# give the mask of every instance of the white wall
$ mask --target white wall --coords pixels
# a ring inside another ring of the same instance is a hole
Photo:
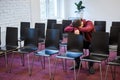
[[[34,25],[36,22],[40,22],[40,0],[31,0],[31,27],[34,27]]]
[[[34,23],[36,22],[40,22],[40,14],[39,16],[40,12],[40,5],[39,7],[40,2],[39,1],[41,0],[0,0],[0,21],[1,33],[2,31],[1,36],[1,44],[2,46],[5,45],[5,35],[6,27],[18,27],[18,28],[20,32],[20,22],[30,22],[31,26],[29,27],[34,27]],[[20,36],[19,34],[18,37]]]
[[[1,45],[5,45],[5,35],[6,27],[18,27],[18,30],[20,26],[20,22],[23,21],[31,22],[31,18],[30,5],[30,0],[0,0],[0,21],[1,33],[2,31],[1,36]]]
[[[120,0],[81,0],[83,1],[83,5],[86,7],[84,11],[84,17],[85,19],[89,19],[93,21],[96,20],[103,20],[107,21],[107,32],[109,32],[112,20],[113,21],[120,21],[120,8],[119,10],[120,6]],[[74,10],[75,11],[76,9],[74,3],[80,1],[78,0],[73,0],[69,1],[71,0],[66,0],[65,2],[66,6],[65,9],[66,7],[65,15],[66,13],[66,18],[70,17],[75,16]]]
[[[5,27],[6,28],[8,26],[18,27],[19,29],[19,25],[21,21],[30,21],[31,23],[31,27],[34,27],[34,23],[36,22],[40,22],[40,9],[39,2],[40,4],[39,0],[0,0],[0,26],[2,29],[3,32]],[[83,1],[83,5],[86,7],[84,11],[84,17],[85,19],[89,19],[93,21],[96,20],[106,20],[107,22],[107,32],[109,32],[112,20],[113,21],[120,21],[120,9],[119,9],[120,7],[119,2],[120,4],[120,0],[81,0]],[[74,17],[77,15],[73,12],[75,12],[76,8],[74,4],[74,3],[80,1],[78,0],[64,0],[65,4],[64,2],[65,9],[64,7],[63,11],[64,9],[63,13],[65,18],[63,19],[68,19],[68,17]],[[4,42],[3,37],[0,37],[2,38],[2,42],[3,40]],[[63,7],[62,5],[61,7]]]

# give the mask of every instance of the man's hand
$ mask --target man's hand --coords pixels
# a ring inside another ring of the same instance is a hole
[[[80,33],[80,31],[79,30],[75,30],[74,33],[75,34],[79,35]]]

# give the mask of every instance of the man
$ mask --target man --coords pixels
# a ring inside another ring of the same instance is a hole
[[[75,34],[83,35],[84,37],[84,44],[83,49],[84,55],[89,54],[89,48],[91,41],[92,36],[92,32],[96,31],[94,30],[94,26],[92,22],[92,21],[87,20],[83,19],[77,19],[75,20],[68,26],[63,30],[66,32],[73,32]],[[94,74],[93,63],[91,62],[89,62],[88,66],[89,64],[89,72],[92,74]],[[80,58],[79,57],[75,59],[76,63],[75,69],[78,69],[79,67],[80,62]],[[73,67],[70,69],[72,70],[75,68]]]

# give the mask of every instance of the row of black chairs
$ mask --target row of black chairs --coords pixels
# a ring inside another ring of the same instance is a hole
[[[29,59],[29,57],[30,55],[26,53],[35,53],[36,56],[41,56],[48,57],[49,63],[49,69],[50,79],[53,79],[54,77],[51,72],[51,68],[50,65],[51,63],[50,56],[54,54],[60,54],[55,57],[57,58],[72,59],[74,62],[74,58],[79,56],[79,57],[83,55],[82,47],[83,45],[83,37],[80,35],[69,34],[68,37],[67,50],[68,51],[63,54],[59,53],[59,48],[60,44],[59,40],[60,40],[59,36],[60,34],[58,29],[47,29],[46,33],[45,42],[45,48],[46,49],[37,51],[38,50],[36,45],[38,45],[38,33],[37,29],[33,29],[29,28],[25,29],[24,37],[25,35],[24,42],[24,46],[22,47],[18,47],[17,42],[18,44],[18,29],[16,28],[7,27],[6,36],[6,46],[1,48],[1,52],[2,50],[4,54],[5,53],[6,68],[8,69],[8,59],[7,57],[8,53],[19,53],[21,54],[23,64],[24,66],[24,54],[27,54],[28,58],[28,67],[29,75],[33,74],[32,73],[32,68],[33,64],[32,62],[32,66],[30,66]],[[92,37],[91,49],[91,53],[94,53],[89,56],[82,58],[81,61],[91,61],[99,63],[104,60],[108,58],[109,52],[109,34],[105,32],[96,32],[92,34],[93,39]],[[11,72],[13,60],[14,58],[14,54],[12,56],[12,61],[10,67],[9,66]],[[76,71],[74,69],[74,78],[75,80],[77,79],[76,75]],[[101,63],[100,66],[100,72],[102,72],[101,70]],[[102,78],[102,73],[101,74],[101,80]],[[103,54],[98,54],[98,53],[102,53]],[[118,52],[119,54],[119,50],[118,48]],[[33,61],[34,63],[34,59],[33,57]],[[12,39],[11,37],[12,35]],[[119,39],[118,41],[120,41]],[[56,61],[57,63],[57,60]]]
[[[120,31],[120,22],[118,21],[114,21],[113,20],[112,25],[110,28],[110,33],[109,31],[110,35],[109,33],[110,37],[110,42],[108,43],[112,46],[110,46],[111,48],[116,47],[115,45],[117,44],[118,36],[118,35]],[[106,21],[94,21],[95,28],[96,32],[100,31],[101,32],[106,32]],[[114,46],[113,47],[113,45],[114,45]]]
[[[54,77],[55,75],[52,75],[51,64],[50,56],[54,55],[55,54],[59,54],[56,57],[56,59],[60,58],[63,59],[69,59],[74,61],[74,67],[75,65],[75,58],[77,57],[81,57],[83,54],[83,36],[81,35],[77,35],[70,33],[68,35],[67,50],[67,52],[63,53],[59,53],[59,49],[55,47],[55,44],[53,47],[53,45],[54,43],[50,40],[47,41],[49,42],[51,42],[48,44],[53,43],[51,44],[52,46],[48,47],[46,46],[47,44],[47,42],[45,39],[45,48],[46,49],[36,52],[35,55],[40,56],[48,57],[49,67],[49,69],[50,79],[54,79]],[[90,61],[100,63],[104,60],[108,58],[109,54],[109,34],[105,32],[96,32],[92,34],[93,39],[92,37],[91,52],[92,54],[89,56],[82,58],[81,61]],[[56,36],[54,35],[57,40],[56,40],[57,42],[54,41],[58,47],[59,45],[59,41],[58,37],[59,31]],[[75,69],[74,71],[74,79],[76,80],[77,78],[77,73]],[[46,40],[47,38],[48,37],[50,37],[50,35],[48,36],[46,34]],[[55,66],[57,61],[57,60],[55,60]],[[53,30],[52,28],[52,32],[56,33]],[[100,64],[100,68],[101,70],[101,66]],[[102,80],[102,76],[101,74],[101,78]],[[55,72],[53,73],[55,74]],[[55,67],[56,69],[56,66]]]
[[[31,41],[29,45],[25,45],[26,47],[23,48],[19,48],[14,45],[13,49],[10,48],[9,50],[6,50],[7,48],[4,49],[4,53],[6,53],[6,56],[5,59],[6,59],[6,67],[8,62],[7,60],[7,53],[10,52],[14,50],[14,51],[17,50],[16,52],[19,52],[19,53],[30,53],[30,52],[33,52],[37,50],[37,47],[35,47],[31,49],[29,48],[31,47]],[[30,31],[28,27],[28,30],[27,29],[24,29],[25,30],[24,34],[25,38],[24,38],[25,44],[26,44],[26,41],[28,41],[27,43],[29,42],[29,38],[31,39],[31,35],[29,37],[27,37],[27,32],[26,31],[28,31],[28,33],[30,33],[31,34],[31,31],[32,31],[32,33],[34,33],[33,37],[34,36],[34,40],[38,38],[38,36],[36,36],[36,38],[35,37],[34,35],[38,35],[38,32],[37,29],[31,29]],[[11,31],[8,34],[6,33],[6,40],[7,40],[7,35],[10,35],[10,38],[9,39],[11,38],[11,36],[16,38],[16,40],[13,39],[13,42],[16,42],[17,45],[18,40],[17,39],[16,37],[18,33],[9,34],[15,31]],[[28,65],[29,68],[28,69],[29,69],[29,74],[31,75],[31,68],[30,68],[30,64]],[[10,42],[11,40],[8,40],[8,43],[11,43],[7,45],[9,47],[12,44],[12,42]],[[6,29],[8,30],[7,33],[10,29],[9,28]],[[50,71],[50,76],[53,76],[51,75],[51,71]],[[17,34],[13,36],[13,34]],[[29,59],[29,55],[28,55],[28,59]],[[29,60],[28,60],[28,63],[29,63]],[[12,64],[11,64],[11,67],[12,67]],[[47,37],[45,37],[46,39]],[[37,39],[36,41],[38,41]],[[25,52],[27,50],[27,52]],[[47,51],[48,53],[49,51]],[[22,57],[24,57],[24,55]],[[75,72],[74,74],[76,74]],[[21,58],[24,59],[24,58]],[[34,30],[36,30],[34,31]],[[59,39],[59,40],[61,40]],[[7,43],[7,41],[6,42]],[[38,43],[36,42],[36,43]],[[46,42],[45,43],[46,44]],[[32,46],[34,46],[32,45]],[[25,49],[27,49],[25,50]],[[46,52],[46,50],[45,51]],[[24,51],[22,52],[22,51]],[[15,30],[15,29],[14,29]],[[33,30],[33,31],[32,31]],[[17,31],[16,31],[17,32]],[[47,32],[47,31],[46,32]],[[54,32],[54,31],[53,31]],[[60,34],[59,34],[60,35]],[[26,36],[25,35],[26,35]],[[47,35],[46,35],[47,36]],[[116,38],[117,39],[117,38]],[[111,41],[111,40],[110,40]],[[53,44],[53,43],[52,44]],[[37,44],[36,44],[37,45]],[[1,48],[2,49],[2,48]],[[21,50],[22,49],[22,50]],[[3,51],[3,50],[2,51]],[[32,50],[32,51],[31,50]],[[23,61],[24,61],[24,60]],[[24,65],[24,64],[23,64]]]
[[[94,21],[95,30],[97,31],[101,31],[106,32],[106,21]],[[120,21],[112,21],[111,27],[112,26],[119,26],[120,28]]]
[[[69,25],[71,24],[72,20],[62,20],[62,23],[60,24],[58,24],[56,19],[48,19],[47,22],[47,24],[43,23],[35,23],[35,28],[40,29],[38,31],[39,33],[38,34],[40,38],[45,38],[45,32],[46,34],[45,28],[46,27],[46,29],[59,29],[60,31],[61,35],[60,33],[60,38],[62,39],[62,35],[61,34],[64,33],[64,28]],[[25,30],[24,32],[25,28],[30,28],[30,22],[21,22],[20,25],[20,37],[21,35],[20,39],[23,40],[24,38],[24,34]],[[46,25],[47,25],[48,26],[46,26]]]
[[[15,53],[19,53],[21,54],[22,64],[24,67],[24,55],[27,54],[28,60],[28,67],[29,75],[31,75],[31,67],[29,62],[29,58],[30,54],[27,53],[33,53],[38,50],[38,44],[39,40],[38,33],[37,29],[33,28],[26,28],[24,34],[24,46],[18,46],[18,41],[19,43],[18,36],[18,28],[12,27],[7,27],[6,30],[6,45],[2,47],[1,47],[0,51],[5,54],[6,68],[8,72],[8,68],[9,68],[11,69],[9,70],[11,73],[12,66],[14,59],[14,57],[13,59]],[[46,33],[45,42],[45,47],[50,46],[54,46],[50,48],[53,48],[53,50],[55,45],[58,50],[59,45],[56,44],[58,44],[57,40],[58,41],[57,39],[59,39],[59,30],[51,30],[47,29]],[[12,56],[11,65],[8,67],[8,53],[13,53]]]
[[[110,35],[109,39],[109,43],[110,47],[109,45],[110,49],[109,47],[110,50],[115,50],[116,52],[117,48],[118,36],[118,35],[120,31],[120,27],[118,26],[115,27],[115,25],[111,27],[109,37]],[[106,32],[106,22],[104,21],[95,21],[94,23],[96,31],[99,32]],[[59,29],[60,31],[61,26],[60,28],[60,24],[54,24],[53,28],[55,29]],[[74,70],[74,75],[76,76],[76,73]],[[103,55],[106,56],[103,58],[107,58],[108,56]],[[102,80],[102,75],[101,78]],[[61,34],[63,33],[59,33]],[[75,80],[76,78],[75,76]],[[114,22],[113,21],[113,23],[114,23]],[[116,22],[115,21],[115,23],[116,23]],[[103,27],[104,27],[104,28],[103,29]],[[97,28],[98,28],[98,29],[97,30]],[[61,35],[61,36],[62,36],[63,35]],[[69,39],[69,41],[70,41],[70,40]],[[108,40],[107,41],[108,43]],[[99,41],[98,40],[98,42],[99,42]],[[74,46],[74,48],[75,48],[75,47]],[[76,47],[76,49],[77,49],[77,48]],[[58,55],[58,57],[59,57],[59,56]],[[62,57],[63,57],[63,56],[62,55]],[[65,55],[65,57],[66,57],[66,56]],[[74,59],[74,58],[73,57],[73,59]],[[101,68],[101,67],[100,66],[100,68]]]
[[[21,57],[23,66],[24,66],[24,54],[33,52],[37,50],[37,42],[38,44],[37,40],[38,42],[37,37],[37,33],[36,29],[32,29],[28,28],[25,30],[24,37],[25,35],[24,42],[24,46],[18,46],[18,41],[19,43],[18,36],[18,28],[14,27],[6,27],[6,31],[5,42],[6,42],[5,46],[1,46],[1,50],[0,48],[1,54],[2,52],[5,56],[5,60],[7,72],[10,67],[10,70],[8,71],[11,71],[13,60],[14,54],[12,56],[11,60],[11,64],[12,65],[8,66],[8,53],[17,53],[21,53]],[[28,54],[28,59],[29,59],[29,55]],[[28,65],[29,63],[29,62],[28,60]],[[29,70],[30,72],[30,67]]]
[[[17,48],[17,44],[16,46],[17,42],[17,39],[18,41],[17,36],[17,32],[18,32],[17,28],[7,28],[6,31],[6,41],[5,39],[6,45],[5,46],[1,46],[0,49],[1,54],[3,55],[4,52],[5,58],[5,64],[6,62],[5,66],[6,64],[6,69],[8,69],[8,61],[7,54],[11,52],[12,50],[16,50]],[[1,29],[0,31],[0,36],[1,34]],[[1,39],[0,41],[1,43]],[[12,33],[12,34],[11,35],[11,33]],[[11,45],[12,45],[12,46],[11,47]]]
[[[99,63],[100,69],[100,80],[104,79],[103,78],[102,69],[102,62],[105,61],[105,64],[110,65],[111,65],[110,63],[114,64],[115,67],[117,63],[118,66],[120,63],[119,64],[119,60],[118,56],[120,55],[119,53],[120,47],[119,49],[120,36],[119,34],[117,46],[116,48],[117,50],[117,61],[115,58],[115,62],[113,59],[112,63],[110,60],[109,62],[109,52],[110,54],[109,49],[109,33],[105,32],[95,32],[92,34],[92,38],[90,50],[90,55],[82,58],[81,59],[80,65],[83,61],[87,62],[85,61],[90,62]],[[67,52],[64,53],[66,54],[60,54],[56,56],[56,58],[55,63],[56,63],[58,58],[61,59],[68,59],[73,60],[74,65],[75,67],[75,61],[74,61],[76,57],[81,57],[83,54],[83,37],[81,35],[69,34],[68,37]],[[77,78],[77,73],[75,69],[74,71],[74,80],[78,79]],[[106,71],[106,77],[107,75],[107,69]],[[79,70],[80,72],[80,67]],[[78,74],[79,76],[79,71]],[[115,78],[114,76],[113,79]],[[74,41],[73,39],[74,37]],[[81,65],[80,66],[81,68]]]
[[[71,24],[72,22],[72,20],[62,20],[62,23],[60,24],[58,24],[56,19],[48,19],[47,22],[47,28],[46,29],[59,29],[61,34],[60,35],[61,40],[62,38],[62,33],[64,33],[64,28]],[[94,21],[95,30],[98,32],[99,31],[107,32],[106,31],[106,21]],[[46,26],[45,23],[35,23],[35,28],[38,28],[39,29],[39,33],[41,34],[37,34],[40,36],[38,37],[45,38],[45,26]],[[29,28],[30,26],[30,22],[21,22],[20,28],[21,30],[20,31],[20,35],[21,35],[20,39],[23,39],[24,37],[24,28]],[[112,23],[112,27],[115,26],[113,27],[119,26],[120,23],[117,21],[113,21]]]
[[[120,32],[118,33],[119,35],[118,34],[117,45],[116,43],[117,47],[116,46],[117,53],[117,57],[111,61],[109,59],[110,52],[109,45],[110,45],[109,42],[110,38],[109,40],[109,33],[105,32],[94,32],[92,35],[92,37],[90,49],[90,55],[82,58],[81,59],[80,65],[78,73],[78,75],[75,69],[74,70],[74,80],[77,80],[77,75],[79,76],[79,73],[81,65],[83,61],[88,62],[90,62],[99,63],[100,69],[100,80],[103,80],[102,67],[102,62],[104,61],[107,66],[108,64],[106,71],[106,78],[104,79],[107,79],[107,75],[108,67],[111,65],[116,66],[114,67],[119,66],[120,66]],[[70,34],[68,36],[67,53],[66,51],[65,54],[60,54],[56,56],[57,58],[56,57],[56,62],[54,63],[56,63],[58,58],[61,59],[66,59],[73,60],[74,65],[75,67],[75,61],[74,61],[76,57],[81,57],[83,54],[83,36],[80,35]],[[113,74],[112,72],[113,76],[113,80],[115,80],[115,70]],[[73,39],[74,37],[74,41]]]
[[[72,21],[70,20],[62,20],[62,24],[58,24],[56,19],[48,19],[47,22],[47,29],[59,29],[60,31],[60,39],[62,39],[62,35],[64,32],[64,28],[69,25],[70,25]],[[115,41],[115,39],[118,40],[116,39],[117,35],[116,35],[119,30],[118,28],[118,30],[116,29],[115,31],[114,26],[115,28],[118,27],[119,29],[120,25],[119,27],[120,22],[118,21],[114,21],[113,20],[112,25],[110,28],[110,38],[111,40],[109,41],[113,41],[113,38]],[[106,21],[94,21],[95,29],[97,32],[100,31],[106,32]],[[35,23],[35,28],[40,29],[38,31],[39,33],[38,34],[40,38],[45,38],[45,23]],[[24,36],[24,31],[25,29],[23,28],[27,28],[30,27],[30,22],[21,22],[21,29],[20,27],[21,31],[20,29],[21,40]],[[110,44],[113,44],[113,42],[110,42]],[[114,35],[114,38],[113,37]]]

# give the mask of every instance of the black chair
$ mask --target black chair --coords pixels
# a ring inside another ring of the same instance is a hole
[[[18,40],[19,44],[18,44],[21,48],[22,43],[24,40],[25,36],[24,36],[26,28],[30,28],[30,22],[20,22],[20,38]]]
[[[1,26],[0,28],[0,46],[1,44]]]
[[[20,40],[24,40],[25,29],[28,28],[30,28],[30,22],[21,22],[20,25]]]
[[[51,60],[50,61],[52,55],[57,54],[59,52],[59,30],[56,29],[47,29],[47,31],[46,31],[46,37],[45,37],[45,49],[44,50],[42,50],[35,53],[35,56],[41,56],[41,57],[44,57],[44,58],[47,57],[48,58],[48,61],[49,63],[48,63],[48,66],[49,66],[49,75],[50,75],[50,80],[52,78],[51,66],[50,65],[51,65]],[[45,68],[45,63],[44,63],[44,68]],[[45,62],[45,61],[44,61]]]
[[[40,42],[44,42],[45,38],[45,23],[35,23],[35,30],[36,28],[38,32],[36,33],[38,33],[39,41]]]
[[[53,24],[56,24],[57,22],[57,20],[55,19],[48,19],[47,22],[47,29],[52,29]]]
[[[68,35],[68,39],[67,46],[64,46],[68,48],[67,49],[64,53],[60,53],[60,54],[56,56],[56,60],[55,65],[56,67],[56,63],[58,59],[72,60],[73,60],[74,66],[74,80],[76,80],[76,75],[75,64],[76,66],[75,62],[75,58],[77,58],[81,56],[82,56],[83,52],[83,36],[82,35],[78,35],[70,33]],[[66,67],[66,63],[64,64],[65,66],[63,66],[65,70],[66,68],[64,67]],[[55,71],[56,71],[56,70],[55,69]]]
[[[53,27],[53,29],[58,29],[60,33],[59,38],[60,36],[60,51],[64,51],[62,49],[63,46],[65,51],[66,48],[65,48],[67,45],[67,35],[69,34],[65,33],[67,34],[63,33],[63,29],[62,24],[54,24]]]
[[[117,54],[116,58],[111,61],[108,62],[107,65],[106,73],[105,80],[107,80],[108,68],[110,67],[112,75],[112,80],[116,80],[116,66],[120,66],[120,33],[119,33],[117,47]]]
[[[72,20],[62,20],[62,22],[63,34],[64,32],[65,34],[64,29],[72,23]]]
[[[119,26],[120,28],[120,21],[112,21],[112,26]]]
[[[63,47],[67,45],[67,41],[68,32],[66,33],[65,31],[64,33],[64,29],[72,23],[72,20],[62,20],[62,28],[63,30],[62,29],[63,35],[62,33],[63,40],[62,38],[61,46],[63,46]]]
[[[12,53],[15,49],[16,51],[18,47],[18,28],[14,27],[7,27],[6,30],[6,38],[5,42],[6,42],[5,46],[2,46],[0,50],[0,52],[4,53],[5,57],[6,68],[8,72],[8,55],[7,57],[8,53]]]
[[[106,32],[106,21],[94,21],[95,30],[98,31]]]
[[[115,51],[116,51],[117,46],[118,42],[118,35],[120,31],[120,27],[114,26],[113,25],[110,29],[110,34],[109,43],[110,47],[109,45],[110,49],[110,50]]]
[[[60,35],[60,40],[64,39],[63,38],[63,34],[62,36],[63,32],[62,29],[63,31],[62,26],[62,24],[53,24],[53,29],[58,29],[60,33],[59,37]]]
[[[30,59],[29,61],[30,57],[29,58],[30,54],[31,53],[35,53],[33,52],[37,51],[38,41],[38,35],[36,34],[38,34],[36,29],[32,28],[27,28],[25,29],[24,40],[24,46],[21,47],[15,51],[14,50],[14,54],[17,53],[21,54],[22,64],[24,67],[24,56],[26,53],[28,60],[28,71],[30,76],[31,76],[31,72]],[[11,63],[11,68],[9,69],[12,69],[12,65]],[[13,60],[12,59],[12,61],[13,61]]]
[[[102,63],[101,62],[108,60],[109,54],[109,34],[105,32],[94,32],[92,35],[91,46],[90,51],[90,55],[85,57],[81,58],[80,67],[81,65],[81,64],[83,61],[88,62],[90,62],[99,63],[100,69],[100,80],[102,80]]]

